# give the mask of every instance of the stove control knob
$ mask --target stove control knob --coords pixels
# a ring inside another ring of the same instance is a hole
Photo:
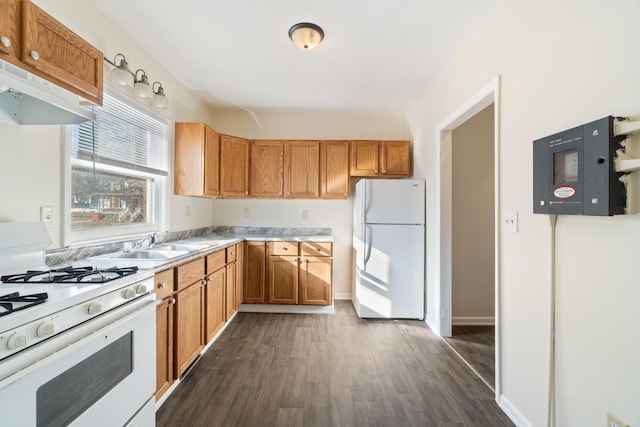
[[[100,302],[93,302],[89,304],[88,309],[88,313],[92,315],[95,314],[102,312],[102,306]]]
[[[135,286],[135,290],[136,294],[143,294],[147,293],[147,288],[145,285],[141,284]]]
[[[16,333],[11,335],[7,343],[8,348],[11,350],[22,348],[26,347],[30,338],[29,333]]]
[[[122,293],[123,298],[127,299],[131,299],[135,298],[136,294],[136,293],[133,289],[129,288],[127,289],[125,289]]]
[[[44,321],[39,325],[37,329],[37,333],[38,337],[42,337],[49,336],[54,334],[54,323],[52,322]]]

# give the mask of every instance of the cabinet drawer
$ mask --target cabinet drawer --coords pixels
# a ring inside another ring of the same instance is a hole
[[[185,288],[197,281],[203,279],[205,272],[205,263],[204,256],[195,260],[176,267],[176,272],[177,284],[176,289],[177,291]]]
[[[226,261],[227,263],[231,263],[236,261],[236,254],[237,250],[236,245],[234,245],[227,248],[226,249],[226,254],[227,256]]]
[[[156,295],[156,299],[162,299],[169,295],[173,294],[174,286],[174,273],[173,269],[169,269],[155,274],[154,279],[154,287]]]
[[[207,273],[209,274],[214,272],[225,266],[225,250],[220,250],[206,256],[206,261]]]
[[[310,242],[301,243],[301,256],[332,256],[332,243],[322,243]]]
[[[290,255],[294,256],[298,255],[298,242],[268,242],[268,251],[269,255]]]

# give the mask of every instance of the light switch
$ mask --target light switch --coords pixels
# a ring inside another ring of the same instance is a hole
[[[518,233],[518,213],[516,212],[514,213],[504,213],[503,218],[503,232],[508,233]]]

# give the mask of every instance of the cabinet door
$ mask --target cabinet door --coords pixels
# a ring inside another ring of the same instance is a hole
[[[245,303],[266,303],[267,299],[265,282],[266,276],[266,252],[265,248],[266,246],[264,242],[245,242],[245,256],[244,260],[245,264],[244,285],[244,297],[243,299]]]
[[[205,129],[206,125],[203,123],[193,123],[177,122],[175,125],[175,144],[174,167],[174,193],[178,195],[199,196],[203,196],[204,166],[204,157]]]
[[[236,282],[236,261],[226,265],[226,305],[225,303],[226,311],[226,320],[228,320],[232,317],[236,310],[235,294]]]
[[[205,296],[205,344],[210,341],[225,323],[225,287],[226,275],[225,268],[223,268],[206,277]]]
[[[49,15],[30,1],[22,1],[22,61],[37,70],[51,77],[55,82],[77,94],[98,105],[102,105],[103,83],[103,56],[101,52],[76,34]]]
[[[156,306],[156,376],[157,380],[155,397],[157,401],[169,388],[173,383],[173,321],[174,305],[175,299],[170,297],[162,301],[160,305]]]
[[[298,304],[298,256],[269,256],[268,280],[269,298],[269,303],[274,304]]]
[[[349,141],[321,141],[320,146],[321,196],[321,198],[330,199],[347,199],[349,196]]]
[[[253,197],[277,198],[282,196],[283,188],[283,142],[271,140],[257,140],[251,142],[250,159],[250,195]]]
[[[20,6],[22,2],[18,0],[0,0],[0,58],[15,63],[20,59]]]
[[[186,370],[197,357],[203,348],[203,289],[202,282],[199,281],[176,294],[175,325],[175,375],[178,377],[183,374]]]
[[[315,198],[319,197],[319,141],[285,141],[284,146],[284,186],[285,196],[291,198]]]
[[[204,196],[219,196],[219,136],[217,132],[208,126],[205,126],[204,160]]]
[[[241,242],[236,245],[237,249],[236,268],[236,287],[235,292],[236,312],[239,307],[244,301],[244,291],[243,293],[244,285],[244,265],[245,247],[245,243]]]
[[[332,259],[329,257],[303,257],[300,268],[300,304],[311,305],[331,305],[332,301]]]
[[[220,195],[226,197],[244,197],[248,195],[249,167],[249,141],[245,139],[226,135],[220,135]]]
[[[381,161],[381,175],[405,176],[409,176],[411,171],[411,160],[410,141],[381,141]]]
[[[376,176],[379,172],[379,141],[351,141],[351,149],[350,176]]]

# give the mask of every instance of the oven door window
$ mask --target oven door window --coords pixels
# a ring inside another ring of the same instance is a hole
[[[130,332],[41,386],[37,389],[37,426],[66,426],[83,413],[130,374],[133,370],[133,332]]]

